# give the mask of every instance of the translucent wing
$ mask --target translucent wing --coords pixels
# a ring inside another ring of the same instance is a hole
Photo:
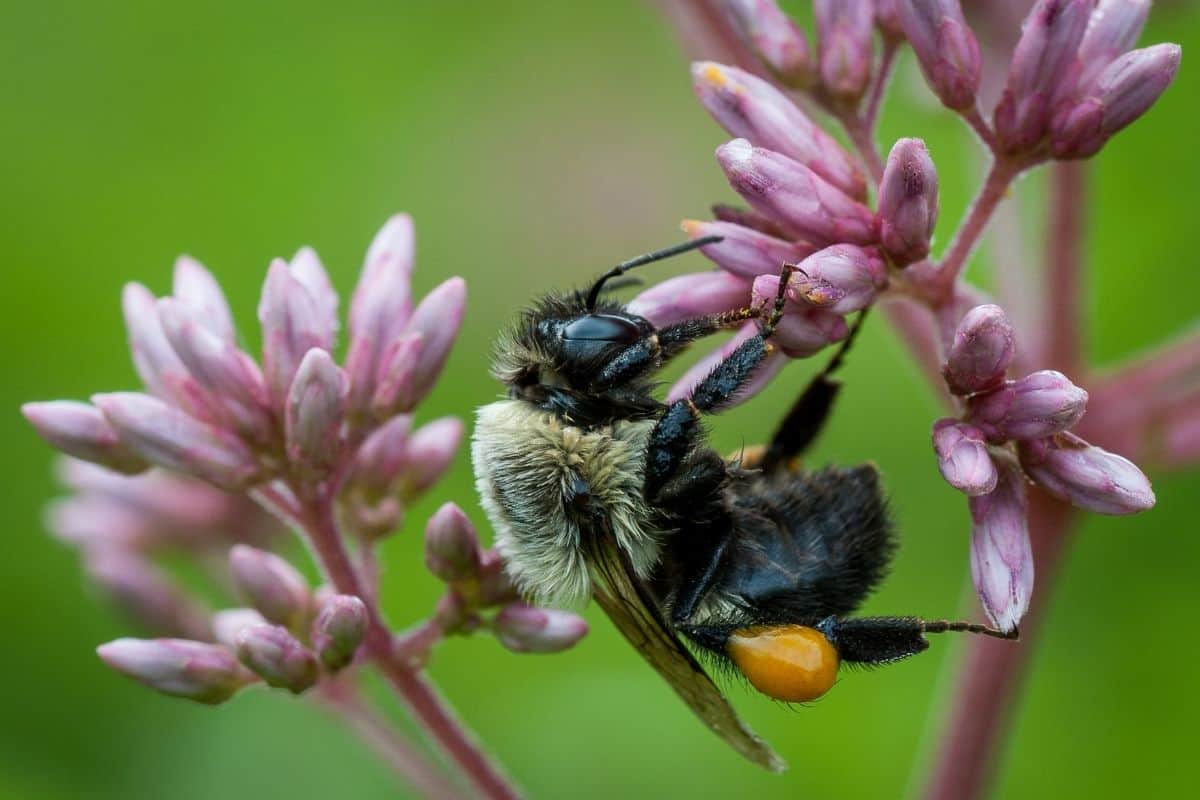
[[[595,598],[620,632],[706,725],[744,757],[773,772],[784,772],[786,764],[765,741],[760,738],[744,723],[695,658],[670,630],[656,602],[635,575],[625,553],[613,543],[610,536],[597,536],[591,560],[596,583]]]

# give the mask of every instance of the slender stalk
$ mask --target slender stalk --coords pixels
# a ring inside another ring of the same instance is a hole
[[[964,119],[988,149],[994,151],[995,145],[995,138],[994,133],[984,118],[977,104],[975,107],[968,109],[961,114]]]
[[[888,39],[884,43],[880,65],[869,93],[866,108],[862,118],[865,131],[869,140],[875,141],[875,133],[882,102],[891,79],[899,46],[898,42]]]
[[[930,800],[972,800],[985,796],[998,761],[997,757],[1024,673],[1030,659],[1072,527],[1074,509],[1037,489],[1031,489],[1029,510],[1029,529],[1039,588],[1021,625],[1021,640],[1016,642],[973,636],[967,645],[967,654],[959,672],[960,677],[949,721],[942,736],[934,768],[924,796]]]
[[[1038,328],[1045,340],[1036,344],[1041,363],[1070,375],[1079,375],[1081,365],[1082,329],[1081,301],[1082,245],[1084,217],[1085,168],[1081,162],[1058,162],[1050,169],[1050,212],[1044,269],[1044,296],[1053,300],[1044,304],[1043,319]]]
[[[1195,330],[1174,342],[1154,351],[1139,359],[1122,367],[1102,381],[1100,391],[1113,391],[1121,395],[1141,395],[1147,392],[1164,388],[1166,384],[1193,374],[1200,376],[1200,330]]]
[[[860,159],[867,170],[873,184],[878,185],[882,177],[884,167],[871,129],[865,118],[857,116],[853,111],[838,116]]]

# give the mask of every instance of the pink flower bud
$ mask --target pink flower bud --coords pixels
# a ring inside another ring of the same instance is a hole
[[[1033,586],[1034,568],[1027,526],[1026,491],[1020,471],[1007,460],[999,465],[999,481],[991,493],[968,499],[973,524],[970,555],[972,578],[983,608],[994,626],[1003,631],[1012,631],[1028,609]]]
[[[236,649],[239,635],[243,629],[251,626],[268,624],[258,611],[248,608],[234,608],[220,611],[212,616],[212,632],[216,642],[232,649]]]
[[[160,324],[155,297],[142,284],[130,283],[125,286],[122,295],[122,308],[128,332],[130,346],[136,371],[147,389],[151,394],[181,408],[197,418],[210,419],[209,412],[186,368],[167,339]]]
[[[355,455],[347,485],[353,489],[365,491],[371,499],[377,500],[383,495],[391,492],[400,475],[409,465],[408,441],[411,429],[411,418],[405,415],[394,417],[370,433],[359,448]]]
[[[773,0],[728,0],[726,6],[737,30],[745,42],[783,83],[796,88],[806,87],[811,79],[811,69],[809,48],[803,33]]]
[[[230,570],[235,588],[248,604],[261,613],[267,621],[295,629],[306,617],[311,606],[311,594],[306,580],[292,565],[278,555],[245,545],[236,545],[230,551]]]
[[[248,626],[242,629],[237,636],[237,655],[242,664],[258,675],[270,686],[289,690],[294,694],[300,694],[315,684],[319,675],[319,669],[315,655],[310,651],[285,628],[275,625],[264,624]]]
[[[822,245],[838,242],[869,244],[875,239],[873,215],[868,209],[803,165],[778,153],[754,147],[744,139],[736,139],[717,148],[717,157],[732,187],[757,210],[778,223],[791,236]]]
[[[938,179],[935,167],[923,142],[918,139],[900,139],[893,147],[889,155],[880,185],[877,216],[880,229],[880,241],[885,251],[897,266],[903,266],[925,258],[929,254],[931,241],[938,214]]]
[[[718,123],[734,137],[747,139],[756,146],[780,153],[806,166],[830,183],[856,199],[865,199],[865,180],[860,170],[838,143],[810,120],[793,102],[768,82],[739,69],[710,62],[697,62],[692,65],[693,86],[699,100]]]
[[[1029,151],[1038,143],[1046,132],[1053,101],[1063,85],[1074,82],[1076,77],[1074,69],[1076,53],[1086,31],[1095,0],[1038,0],[1024,22],[1021,37],[1014,51],[1006,87],[993,115],[997,138],[1001,146],[1009,153]]]
[[[341,428],[345,415],[349,390],[348,379],[325,350],[314,348],[305,355],[294,378],[289,394],[286,409],[286,435],[288,456],[293,461],[319,474],[336,464],[341,456]]]
[[[137,474],[147,469],[149,464],[121,443],[116,432],[98,409],[88,404],[70,401],[48,401],[22,404],[21,411],[43,440],[60,451],[125,474]]]
[[[777,225],[756,211],[744,207],[721,203],[715,203],[710,207],[713,215],[718,222],[732,223],[772,237],[778,238],[784,235]],[[690,226],[706,224],[691,220],[684,220],[681,227],[691,235]]]
[[[1144,114],[1173,81],[1180,65],[1181,49],[1175,44],[1161,44],[1127,53],[1109,64],[1098,76],[1090,95],[1060,109],[1051,123],[1051,150],[1057,158],[1085,158],[1094,154],[1116,133]]]
[[[116,430],[122,442],[141,457],[160,466],[197,477],[226,489],[241,490],[262,480],[264,476],[262,467],[245,444],[228,432],[198,420],[156,398],[141,394],[127,392],[96,395],[91,399]]]
[[[981,60],[979,44],[964,18],[958,0],[899,0],[897,11],[906,36],[913,48],[926,81],[944,105],[955,110],[964,110],[974,107],[980,82]]]
[[[777,327],[772,341],[788,358],[805,358],[813,355],[831,344],[842,341],[849,335],[849,328],[844,319],[835,313],[821,309],[814,308],[785,314]]]
[[[403,478],[403,497],[409,501],[434,485],[442,476],[452,463],[460,445],[464,432],[463,421],[453,417],[444,417],[430,422],[415,431],[409,439],[407,446],[407,468]]]
[[[200,317],[197,310],[175,298],[162,298],[157,304],[160,323],[167,338],[192,377],[205,394],[205,404],[224,426],[236,432],[251,444],[268,447],[274,436],[274,424],[264,378],[257,365],[249,356],[238,349],[231,339],[222,338]]]
[[[822,85],[829,94],[842,103],[854,104],[864,94],[872,74],[874,19],[874,0],[814,0],[814,13],[817,31],[818,53],[818,69]]]
[[[727,357],[742,343],[757,333],[758,327],[756,323],[750,322],[743,326],[734,337],[696,362],[670,389],[667,396],[667,403],[690,397],[696,386],[715,368],[718,363]],[[735,397],[725,404],[726,409],[746,401],[762,390],[787,363],[787,357],[781,350],[768,355],[750,380]]]
[[[1071,433],[1062,433],[1052,437],[1019,443],[1019,453],[1024,471],[1036,482],[1052,494],[1080,508],[1110,515],[1126,515],[1146,510],[1154,506],[1156,499],[1149,481],[1139,468],[1129,460],[1091,445]]]
[[[477,584],[476,605],[485,608],[509,603],[520,599],[520,594],[504,567],[503,559],[495,549],[489,549],[482,554],[480,572]]]
[[[423,298],[410,319],[404,333],[419,333],[423,338],[406,395],[409,403],[414,407],[429,393],[441,372],[459,331],[465,311],[466,299],[466,285],[462,278],[454,277],[437,286]],[[381,373],[376,376],[377,381],[383,381],[385,376]]]
[[[402,335],[392,342],[382,356],[379,379],[371,404],[376,419],[388,419],[397,414],[411,412],[416,406],[414,379],[424,342],[424,335],[417,330]]]
[[[453,503],[445,503],[428,521],[425,532],[425,563],[430,572],[445,582],[454,582],[478,576],[481,565],[481,549],[478,536],[474,527],[463,511]]]
[[[1094,84],[1095,80],[1108,64],[1133,47],[1142,31],[1151,5],[1150,0],[1099,0],[1093,13],[1077,53],[1079,75],[1071,89],[1077,96],[1087,94]]]
[[[236,339],[232,315],[227,301],[216,280],[205,267],[193,258],[183,255],[175,261],[172,293],[177,300],[186,305],[211,333],[221,339],[232,342]]]
[[[369,247],[360,278],[352,299],[349,315],[350,344],[345,363],[351,379],[351,407],[361,411],[367,410],[374,392],[383,354],[387,347],[399,336],[412,313],[410,278],[413,266],[415,237],[411,218],[406,214],[397,214],[389,219]]]
[[[807,304],[838,315],[848,314],[863,309],[873,303],[879,291],[886,287],[888,282],[886,267],[876,250],[852,245],[834,245],[814,253],[800,262],[790,278],[787,296],[797,302]],[[765,289],[768,285],[765,281],[760,288]]]
[[[516,653],[553,653],[569,649],[588,632],[588,624],[578,615],[560,610],[536,608],[519,603],[513,603],[502,609],[493,620],[493,627],[497,638],[504,647]]]
[[[185,638],[208,639],[212,634],[207,609],[182,591],[161,572],[141,557],[111,548],[106,548],[89,553],[86,560],[86,569],[90,578],[121,611],[140,625],[148,632],[160,636],[176,636]]]
[[[648,318],[658,328],[699,316],[719,313],[748,306],[751,286],[745,279],[723,271],[712,271],[678,276],[656,284],[633,299],[628,305],[629,312]]]
[[[229,650],[217,645],[182,639],[163,639],[147,640],[123,638],[98,646],[97,653],[108,666],[161,693],[214,705],[225,701],[253,679]]]
[[[271,399],[276,407],[283,407],[299,364],[307,352],[314,348],[332,350],[336,328],[336,298],[314,254],[311,258],[298,254],[292,266],[278,258],[273,262],[268,272],[258,310],[263,332],[263,368]]]
[[[368,622],[366,606],[360,598],[348,595],[335,594],[324,601],[312,627],[311,640],[321,662],[328,669],[335,672],[350,664],[365,636]]]
[[[1061,373],[1051,370],[1042,370],[1015,381],[1010,381],[996,390],[972,396],[968,402],[968,420],[984,431],[992,442],[1016,439],[1036,439],[1060,433],[1075,425],[1085,412],[1088,395],[1086,391],[1076,386]]]
[[[723,237],[722,241],[700,247],[703,254],[723,269],[737,276],[751,279],[764,274],[778,274],[784,263],[795,263],[814,252],[815,248],[804,243],[792,243],[744,226],[728,222],[706,222],[685,220],[681,226],[691,239],[717,235]]]
[[[1015,354],[1014,330],[1002,308],[992,303],[973,307],[964,315],[955,332],[943,373],[951,392],[960,395],[967,395],[1000,386]]]
[[[942,419],[935,423],[933,429],[933,442],[941,474],[950,485],[969,496],[986,495],[995,489],[998,473],[989,453],[983,432],[974,426],[951,419]]]

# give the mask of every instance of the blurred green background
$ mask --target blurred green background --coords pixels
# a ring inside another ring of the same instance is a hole
[[[397,797],[393,778],[342,729],[302,701],[255,690],[216,710],[158,697],[101,667],[92,648],[130,630],[84,588],[74,554],[42,533],[39,510],[55,493],[50,452],[17,415],[18,403],[134,386],[117,299],[128,279],[165,293],[174,255],[188,251],[212,268],[227,291],[248,345],[258,348],[254,311],[268,259],[315,245],[344,295],[352,288],[367,242],[391,212],[409,210],[419,225],[418,291],[457,273],[468,277],[471,299],[459,346],[421,416],[469,413],[497,392],[485,373],[492,332],[536,290],[575,283],[619,259],[680,240],[677,221],[731,195],[710,155],[723,136],[693,101],[682,50],[654,9],[643,3],[323,2],[166,4],[6,2],[0,15],[2,335],[7,375],[0,383],[4,532],[0,539],[0,795],[16,797]],[[788,710],[733,686],[734,701],[793,766],[782,778],[750,768],[705,731],[592,609],[593,635],[563,656],[516,656],[484,637],[452,640],[437,651],[431,672],[482,738],[534,797],[891,797],[920,785],[961,643],[940,639],[926,655],[883,670],[845,674],[835,692],[811,707]],[[1199,482],[1193,474],[1154,474],[1159,508],[1136,519],[1089,518],[1074,541],[1000,768],[1000,797],[1186,795],[1200,703],[1195,690]],[[1088,313],[1094,359],[1111,364],[1196,321],[1200,275],[1193,258],[1200,161],[1195,157],[1200,75],[1185,62],[1181,77],[1150,115],[1108,146],[1094,170]],[[876,320],[845,373],[848,390],[815,462],[875,460],[886,478],[904,539],[892,576],[867,611],[943,616],[976,612],[966,592],[966,503],[938,478],[927,435],[938,405],[883,324]],[[978,178],[977,149],[955,121],[930,104],[907,54],[882,122],[884,140],[912,134],[927,139],[942,176],[943,244]],[[419,562],[421,520],[446,499],[456,499],[482,524],[464,451],[449,478],[428,495],[384,551],[386,612],[399,625],[425,615],[439,591]],[[720,450],[761,439],[811,366],[794,366],[765,396],[712,426]],[[1200,10],[1174,3],[1151,23],[1143,41],[1200,42]],[[1019,188],[1035,209],[1041,182],[1033,177]],[[694,255],[655,274],[705,267]]]

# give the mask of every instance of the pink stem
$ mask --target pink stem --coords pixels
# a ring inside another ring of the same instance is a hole
[[[866,119],[851,113],[838,116],[874,184],[878,185],[882,177],[883,171],[883,164],[872,132]]]
[[[962,112],[962,117],[970,126],[980,139],[989,149],[994,151],[995,145],[994,133],[983,117],[981,112],[977,106]]]
[[[1086,187],[1084,166],[1078,162],[1060,162],[1053,165],[1050,174],[1051,191],[1049,224],[1047,234],[1046,261],[1044,268],[1045,287],[1042,293],[1048,300],[1044,305],[1044,318],[1038,328],[1046,338],[1038,343],[1039,363],[1080,379],[1082,335],[1081,299],[1082,243],[1084,220],[1083,198]]]
[[[1191,373],[1200,373],[1200,330],[1191,332],[1181,339],[1149,354],[1121,368],[1102,381],[1103,392],[1111,390],[1125,396],[1140,395],[1163,388],[1165,384],[1187,376]]]
[[[1033,650],[1059,564],[1070,536],[1074,514],[1073,508],[1034,488],[1030,494],[1029,529],[1040,590],[1034,594],[1030,610],[1022,622],[1020,641],[1014,642],[976,636],[970,640],[965,660],[959,671],[960,679],[950,720],[942,737],[934,769],[925,794],[929,800],[973,800],[984,796],[997,763],[996,753],[1001,743],[1024,671]]]
[[[869,139],[873,142],[875,138],[875,131],[884,96],[892,75],[899,44],[889,39],[884,42],[881,62],[870,91],[865,112],[863,116],[863,126]]]

